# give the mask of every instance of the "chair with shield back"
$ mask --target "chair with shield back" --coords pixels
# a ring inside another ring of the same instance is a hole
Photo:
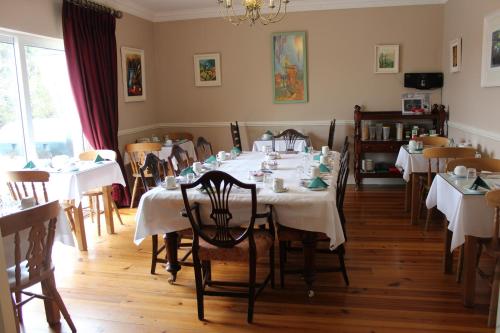
[[[93,223],[94,221],[94,216],[96,216],[98,231],[98,235],[101,236],[100,219],[100,215],[102,212],[100,208],[100,201],[104,194],[102,187],[83,193],[83,195],[89,198],[89,208],[90,216]],[[115,151],[111,150],[89,150],[91,151],[82,152],[79,156],[79,161],[95,161],[98,156],[105,160],[111,161],[115,161],[117,155]],[[115,202],[111,199],[112,210],[116,215],[121,225],[125,225],[122,220],[117,206]]]
[[[207,159],[209,157],[213,155],[213,151],[211,143],[207,141],[204,137],[199,137],[197,140],[196,146],[196,150],[197,158],[199,161],[203,161]]]
[[[174,144],[170,155],[168,158],[169,167],[175,176],[180,176],[181,172],[185,169],[189,167],[190,163],[190,158],[188,152],[182,148],[178,145]]]
[[[349,149],[349,136],[346,136],[344,142],[341,152],[341,160],[343,160],[344,156],[345,156]]]
[[[252,323],[255,299],[269,282],[274,288],[274,229],[272,207],[263,213],[257,213],[256,184],[244,184],[230,175],[220,171],[210,171],[191,184],[182,184],[181,187],[186,213],[190,221],[193,232],[193,257],[197,297],[198,315],[199,320],[204,320],[204,295],[214,296],[247,297],[248,301],[247,321]],[[248,283],[213,280],[211,266],[211,261],[236,262],[247,262],[249,269]],[[269,272],[261,283],[256,282],[257,259],[266,257],[269,261]],[[203,188],[206,198],[197,203],[188,197],[188,190],[198,187]],[[248,207],[242,208],[240,203],[232,202],[233,195],[240,197],[244,196],[252,199]],[[255,229],[256,219],[265,219],[267,228]],[[243,291],[234,291],[227,287],[242,287]],[[208,216],[202,215],[202,211],[207,211]],[[216,288],[223,287],[222,291]]]
[[[21,307],[28,302],[36,298],[44,300],[46,313],[49,324],[54,325],[59,322],[59,312],[61,312],[72,332],[76,332],[76,328],[64,303],[56,287],[54,273],[54,266],[51,259],[57,220],[61,207],[58,201],[53,201],[7,215],[0,218],[0,226],[1,236],[5,238],[10,237],[14,238],[12,251],[5,251],[13,254],[13,266],[7,269],[10,292],[16,296],[11,299],[18,326],[22,322]],[[41,283],[41,293],[35,292],[31,287]],[[21,295],[27,296],[24,300]]]
[[[242,147],[242,146],[239,127],[237,120],[235,123],[236,124],[230,123],[231,136],[233,144],[233,147],[236,147],[240,149],[241,152],[243,150]]]
[[[328,146],[330,150],[333,150],[334,138],[335,135],[336,119],[333,119],[330,123],[328,138]]]
[[[428,170],[425,185],[420,190],[420,201],[419,206],[421,211],[425,204],[425,200],[432,184],[435,174],[446,168],[446,166],[450,161],[459,158],[475,157],[476,150],[472,148],[446,147],[431,147],[423,150],[423,155],[426,160],[427,158]],[[425,231],[427,231],[432,215],[433,209],[428,209],[425,224]]]
[[[285,152],[296,152],[295,146],[298,140],[303,140],[306,142],[306,146],[310,146],[310,138],[294,129],[287,129],[275,136],[273,136],[272,143],[272,148],[275,152],[277,148],[276,145],[276,140],[283,140],[285,145]]]
[[[159,152],[161,151],[162,145],[161,143],[135,143],[131,144],[127,144],[125,147],[125,151],[129,158],[132,174],[133,179],[134,177],[134,183],[132,193],[131,203],[130,208],[133,208],[137,191],[140,181],[141,175],[139,169],[143,164],[147,154],[149,153],[153,153],[159,156]],[[148,174],[144,174],[147,178],[152,177]]]

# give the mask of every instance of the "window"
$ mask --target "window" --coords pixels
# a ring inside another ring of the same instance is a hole
[[[79,120],[70,85],[62,40],[52,39],[20,34],[5,33],[0,30],[0,168],[9,169],[22,167],[28,160],[33,160],[37,166],[44,166],[49,164],[53,156],[62,155],[73,157],[83,151],[83,138]]]

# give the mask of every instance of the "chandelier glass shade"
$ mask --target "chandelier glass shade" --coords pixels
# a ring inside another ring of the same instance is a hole
[[[234,0],[217,0],[222,15],[224,19],[237,26],[244,22],[248,22],[252,27],[256,22],[260,22],[263,25],[267,25],[271,23],[275,23],[280,21],[286,16],[287,5],[291,0],[241,0],[241,8],[235,8],[236,5],[233,4]]]

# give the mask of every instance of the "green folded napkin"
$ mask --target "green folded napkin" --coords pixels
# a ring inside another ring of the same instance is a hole
[[[329,168],[324,164],[320,164],[319,168],[321,173],[328,173],[330,172],[330,168]]]
[[[322,153],[318,154],[320,155],[316,155],[312,158],[316,161],[319,161],[321,156],[322,156]]]
[[[94,162],[96,163],[103,162],[104,160],[98,153],[97,156],[95,158]]]
[[[206,159],[205,162],[206,163],[215,163],[217,160],[215,156],[213,155],[212,155]]]
[[[328,186],[329,185],[320,178],[321,177],[317,177],[313,180],[312,180],[308,187],[309,188],[313,189],[322,188],[327,188]]]
[[[231,151],[239,155],[240,153],[241,155],[241,149],[235,146],[236,147],[233,147]]]
[[[481,178],[478,176],[475,180],[473,184],[471,185],[470,189],[473,190],[478,190],[478,187],[482,187],[486,189],[491,190],[490,186]]]
[[[189,174],[195,174],[195,173],[192,167],[188,167],[184,169],[183,169],[180,174],[181,176],[185,176]]]
[[[24,167],[24,169],[32,169],[36,168],[36,166],[33,161],[29,161]]]

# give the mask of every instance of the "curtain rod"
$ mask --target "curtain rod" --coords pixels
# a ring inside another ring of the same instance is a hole
[[[107,13],[119,19],[123,17],[123,13],[121,11],[113,9],[113,8],[105,6],[101,4],[87,0],[64,0],[75,5],[91,9],[93,10]]]

